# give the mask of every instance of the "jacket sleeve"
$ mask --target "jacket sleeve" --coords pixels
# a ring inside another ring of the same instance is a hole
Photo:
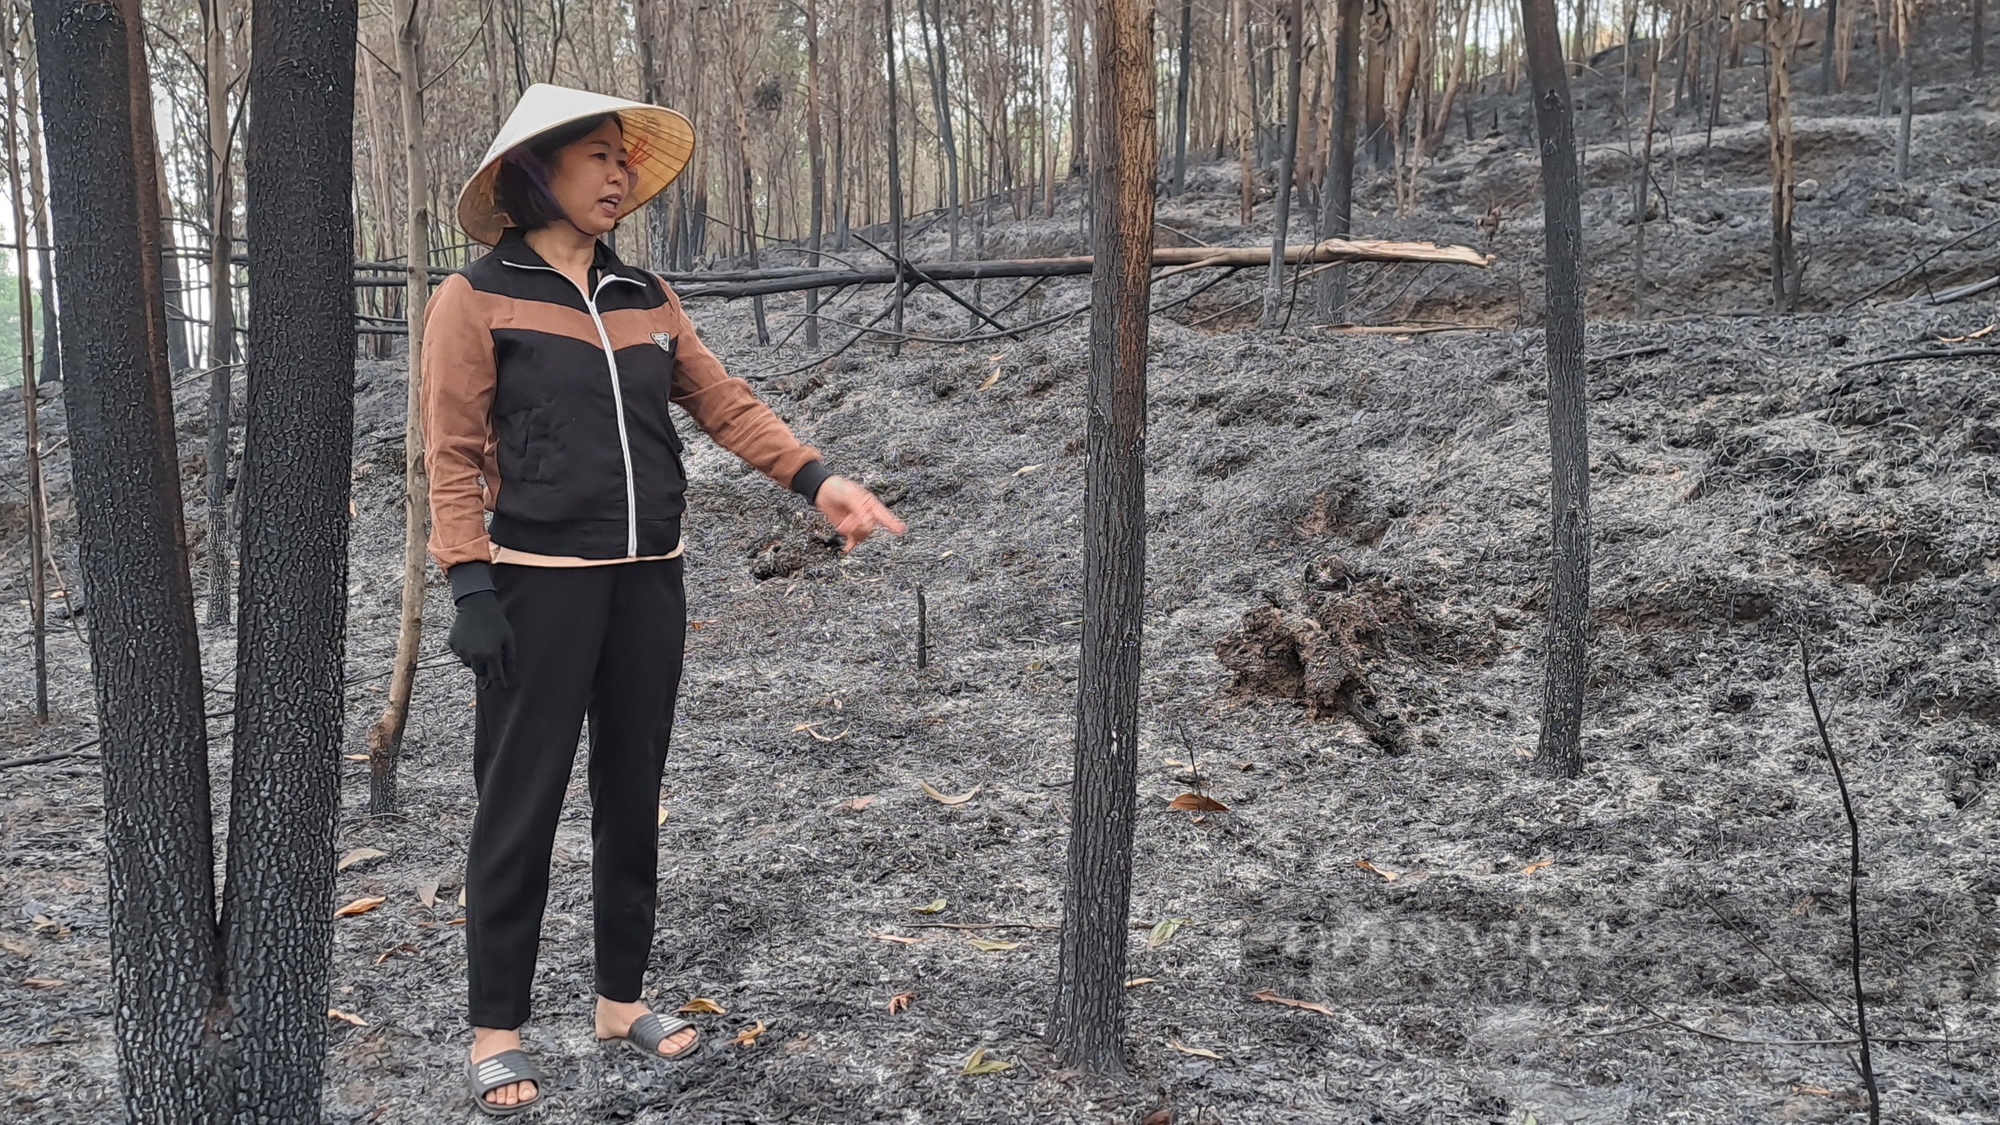
[[[774,481],[811,500],[815,498],[819,485],[831,474],[823,467],[820,451],[799,441],[786,424],[760,399],[743,379],[728,375],[720,361],[700,339],[673,289],[666,286],[668,327],[677,340],[674,384],[671,401],[684,409],[713,440]]]
[[[465,563],[479,564],[451,574],[455,596],[463,596],[461,578],[483,578],[492,558],[484,517],[487,489],[499,483],[483,479],[491,461],[491,414],[496,378],[493,340],[472,287],[462,275],[449,276],[429,298],[421,354],[421,412],[431,514],[430,555],[448,573]]]

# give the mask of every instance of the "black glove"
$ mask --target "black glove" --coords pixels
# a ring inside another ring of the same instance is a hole
[[[456,616],[448,637],[448,646],[454,654],[474,672],[479,689],[508,689],[515,641],[496,593],[488,588],[467,594],[456,602]]]

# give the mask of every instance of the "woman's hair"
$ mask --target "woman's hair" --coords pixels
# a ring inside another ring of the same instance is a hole
[[[499,162],[495,186],[495,200],[515,225],[525,230],[533,230],[564,220],[566,215],[549,188],[549,169],[557,151],[595,131],[607,121],[619,121],[615,112],[585,118],[553,128],[507,151]]]

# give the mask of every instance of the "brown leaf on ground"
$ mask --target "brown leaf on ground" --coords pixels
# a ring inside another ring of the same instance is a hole
[[[876,933],[871,931],[871,936],[878,940],[890,943],[906,945],[918,944],[921,939],[885,932]]]
[[[357,863],[372,859],[384,858],[387,853],[371,847],[361,847],[347,853],[338,861],[336,871],[343,871]]]
[[[912,908],[912,912],[927,915],[933,915],[941,912],[947,908],[947,900],[943,898],[937,898],[923,906]]]
[[[687,1014],[705,1014],[726,1015],[727,1011],[712,999],[704,997],[693,997],[676,1009],[676,1013]]]
[[[741,1030],[732,1038],[731,1044],[744,1047],[754,1046],[757,1039],[766,1032],[766,1025],[759,1019],[751,1027]]]
[[[920,781],[920,786],[924,792],[935,800],[946,805],[954,806],[963,804],[980,792],[982,785],[976,784],[969,790],[961,794],[954,796],[946,794],[926,781]]]
[[[416,889],[421,903],[426,907],[434,907],[438,899],[439,883],[434,878],[419,882]]]
[[[915,991],[903,991],[892,996],[888,1003],[888,1013],[894,1015],[906,1010],[918,995]]]
[[[1169,1037],[1169,1044],[1172,1048],[1180,1052],[1219,1061],[1222,1056],[1215,1051],[1204,1048],[1193,1047],[1183,1044],[1177,1039]]]
[[[351,1024],[358,1027],[368,1026],[367,1022],[357,1015],[335,1008],[329,1008],[326,1015],[332,1019],[337,1019]]]
[[[1540,870],[1553,864],[1554,861],[1552,857],[1533,861],[1522,868],[1520,873],[1524,875],[1531,875]]]
[[[366,896],[352,901],[336,910],[334,917],[345,917],[359,915],[373,910],[383,904],[387,899],[383,896]]]
[[[1379,868],[1367,860],[1356,860],[1356,866],[1362,869],[1378,875],[1387,881],[1394,881],[1400,877],[1400,873]]]
[[[980,1075],[998,1073],[1012,1068],[1013,1063],[997,1059],[986,1059],[984,1048],[978,1048],[966,1059],[961,1069],[962,1075]]]
[[[1279,996],[1269,989],[1262,989],[1252,993],[1252,998],[1259,1001],[1307,1010],[1332,1017],[1335,1013],[1324,1004]]]
[[[1227,806],[1203,794],[1189,792],[1178,795],[1169,802],[1170,808],[1195,812],[1224,812],[1229,811]]]
[[[52,989],[62,987],[67,984],[66,980],[39,976],[30,976],[22,979],[21,983],[26,986],[39,989]]]
[[[877,798],[873,795],[855,797],[841,803],[842,807],[857,811],[864,810]]]
[[[1155,1110],[1142,1119],[1140,1125],[1172,1125],[1173,1117],[1171,1109],[1164,1107]]]
[[[1157,978],[1147,977],[1139,977],[1125,981],[1125,988],[1132,988],[1155,982]]]
[[[401,952],[413,954],[419,952],[418,947],[411,943],[405,942],[386,948],[376,959],[374,963],[378,966],[395,953]]]
[[[987,952],[1004,952],[1020,948],[1023,943],[987,938],[972,937],[967,940],[977,949]]]

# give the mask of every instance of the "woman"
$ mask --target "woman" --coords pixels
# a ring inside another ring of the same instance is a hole
[[[639,1000],[655,919],[659,788],[682,664],[686,618],[680,526],[686,481],[669,403],[680,406],[719,444],[817,506],[844,536],[846,552],[879,529],[901,534],[905,526],[863,486],[829,472],[742,380],[727,376],[659,277],[622,264],[599,238],[673,179],[693,148],[689,123],[671,110],[540,84],[524,94],[457,204],[461,229],[493,251],[441,284],[429,304],[423,348],[423,417],[432,519],[429,553],[447,573],[457,610],[449,646],[477,675],[474,771],[478,797],[466,872],[469,1013],[474,1032],[467,1079],[475,1104],[492,1115],[519,1113],[540,1102],[539,1071],[518,1048],[529,1004],[555,828],[583,718],[589,717],[597,1035],[663,1060],[691,1057],[700,1035],[691,1021],[651,1013]]]

